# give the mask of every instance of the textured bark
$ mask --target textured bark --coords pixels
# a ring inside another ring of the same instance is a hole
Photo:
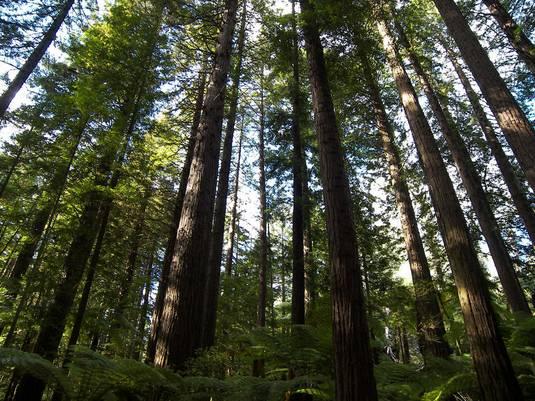
[[[360,55],[369,92],[374,111],[381,144],[388,163],[389,173],[397,204],[415,292],[416,319],[419,347],[424,358],[428,355],[445,358],[451,353],[450,347],[444,338],[445,330],[441,311],[438,302],[438,297],[432,279],[429,266],[417,222],[408,186],[405,178],[399,151],[395,144],[394,132],[387,115],[376,79],[373,75],[366,53]]]
[[[468,24],[454,0],[433,0],[444,21],[450,34],[454,39],[468,67],[472,73],[497,121],[513,151],[531,187],[535,190],[535,131],[506,85]]]
[[[467,148],[447,108],[442,106],[428,76],[420,62],[419,58],[414,52],[401,26],[396,23],[399,38],[402,44],[406,49],[412,66],[418,77],[430,106],[444,136],[465,188],[469,197],[499,276],[508,304],[513,312],[524,312],[530,314],[530,310],[522,289],[519,282],[511,259],[499,229],[497,221],[491,208],[481,182],[481,179],[477,172]]]
[[[515,173],[514,169],[505,153],[493,127],[479,101],[479,97],[472,87],[469,80],[454,54],[449,49],[447,45],[443,44],[458,76],[462,84],[473,109],[474,115],[478,121],[486,139],[488,145],[494,157],[501,172],[515,206],[533,244],[535,244],[535,214],[527,198],[520,182]]]
[[[520,58],[526,65],[533,75],[535,75],[535,46],[526,35],[503,6],[498,0],[482,0],[499,25],[502,29]]]
[[[242,70],[243,53],[245,44],[247,5],[245,0],[243,4],[237,47],[235,68],[232,75],[233,85],[229,95],[229,109],[220,167],[211,238],[210,245],[208,267],[208,274],[205,291],[205,297],[203,331],[203,347],[211,347],[214,343],[215,339],[217,312],[220,284],[220,275],[223,249],[225,221],[231,164],[235,125],[238,107],[240,81]]]
[[[362,286],[361,271],[358,258],[357,245],[348,180],[345,170],[343,152],[327,74],[322,46],[313,7],[308,0],[300,0],[303,20],[303,31],[305,40],[312,90],[312,100],[315,117],[315,127],[319,145],[320,159],[320,170],[326,209],[331,281],[334,357],[336,401],[377,401],[377,394],[373,370],[372,355],[369,342],[369,334]]]
[[[230,59],[234,27],[236,22],[237,0],[228,0],[226,4],[225,22],[220,33],[216,50],[214,69],[204,102],[200,126],[197,133],[194,153],[179,226],[177,233],[176,243],[167,286],[162,314],[159,324],[156,346],[155,365],[163,367],[182,368],[186,360],[194,355],[195,351],[201,346],[202,338],[203,295],[206,277],[207,253],[202,245],[209,243],[209,239],[213,213],[218,163],[220,149],[226,82],[230,67]]]
[[[469,235],[468,228],[451,180],[448,174],[432,132],[423,112],[412,84],[400,60],[400,56],[385,22],[379,19],[378,27],[386,53],[415,143],[438,220],[438,224],[444,243],[456,284],[467,335],[470,343],[471,353],[484,401],[499,400],[503,401],[523,400],[522,395],[503,341],[499,332],[495,314],[492,308],[487,285],[473,245]]]
[[[229,229],[229,245],[226,253],[225,272],[229,277],[232,273],[234,257],[235,240],[237,233],[238,200],[241,159],[243,134],[243,119],[242,124],[239,142],[238,145],[238,152],[234,182],[233,204],[231,214],[231,221]]]
[[[39,43],[30,55],[9,85],[5,92],[0,97],[0,121],[4,119],[7,110],[11,102],[25,82],[35,69],[51,44],[55,38],[57,33],[73,5],[75,0],[66,0],[62,6],[58,14],[55,18],[47,31]]]
[[[99,188],[108,186],[108,177],[118,153],[118,144],[128,142],[135,126],[139,104],[137,95],[130,101],[126,101],[123,107],[122,114],[118,119],[113,129],[117,136],[116,147],[109,143],[99,161],[94,184],[94,188],[87,193],[79,222],[78,228],[71,243],[63,265],[65,277],[58,285],[54,294],[54,298],[48,307],[42,321],[33,352],[49,360],[54,360],[66,325],[66,320],[71,308],[98,230],[98,212],[104,198]],[[26,373],[22,378],[15,395],[14,401],[40,401],[46,383]]]
[[[199,84],[190,134],[186,155],[180,176],[179,189],[175,201],[174,209],[166,248],[164,256],[159,284],[153,312],[151,322],[151,331],[147,347],[147,362],[154,363],[159,324],[163,310],[163,306],[168,284],[169,274],[175,246],[178,227],[180,220],[194,152],[196,137],[201,118],[207,75],[203,65],[199,74]]]
[[[292,1],[292,34],[293,38],[292,55],[293,80],[291,86],[292,108],[292,139],[293,149],[292,158],[293,192],[292,231],[292,291],[291,320],[292,324],[305,324],[305,273],[304,250],[304,223],[303,180],[303,154],[300,125],[301,108],[300,91],[299,64],[299,53],[295,11],[295,1]]]

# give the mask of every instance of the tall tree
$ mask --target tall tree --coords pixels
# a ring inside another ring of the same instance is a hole
[[[242,117],[242,124],[238,146],[238,151],[235,172],[232,207],[231,214],[231,220],[229,228],[229,244],[226,253],[225,268],[225,272],[228,277],[232,274],[234,258],[235,239],[237,234],[238,203],[238,198],[240,177],[240,173],[242,153],[242,144],[244,132],[244,122]]]
[[[331,278],[331,288],[336,401],[377,401],[377,393],[373,371],[373,365],[369,341],[369,335],[357,248],[357,242],[354,225],[348,179],[345,171],[343,153],[324,57],[323,49],[317,24],[314,7],[308,0],[300,0],[304,34],[312,91],[312,99],[315,118],[315,127],[319,145],[321,177],[326,208]]]
[[[535,244],[535,214],[525,194],[519,179],[516,174],[513,167],[504,151],[495,131],[484,110],[479,100],[479,97],[473,88],[469,80],[457,58],[446,43],[442,43],[449,58],[452,63],[472,107],[474,115],[479,124],[503,177],[517,211],[525,226],[532,243]]]
[[[373,107],[381,144],[386,157],[391,181],[395,194],[399,213],[415,292],[416,320],[420,350],[424,357],[430,356],[447,358],[451,351],[447,342],[444,338],[445,332],[443,319],[424,248],[410,194],[398,149],[396,146],[394,132],[383,103],[378,85],[367,55],[364,50],[364,44],[359,44],[359,51],[364,75]]]
[[[500,232],[499,227],[482,185],[480,177],[477,172],[467,148],[446,106],[442,106],[429,78],[422,65],[418,56],[413,49],[402,27],[398,22],[394,21],[397,28],[400,43],[405,47],[412,67],[417,75],[432,111],[446,140],[451,153],[469,197],[496,268],[509,305],[513,312],[524,312],[530,315],[530,310],[522,289],[518,280],[512,261]]]
[[[292,71],[293,77],[291,85],[292,111],[292,135],[293,151],[292,158],[293,192],[292,233],[292,314],[292,324],[305,324],[305,271],[304,248],[304,205],[303,192],[304,186],[303,182],[304,178],[303,170],[304,164],[300,125],[301,111],[299,64],[299,53],[295,7],[295,0],[292,0]]]
[[[72,305],[96,236],[98,228],[98,213],[102,200],[100,188],[108,186],[108,175],[114,164],[114,160],[117,156],[117,146],[120,142],[129,140],[123,124],[127,123],[133,130],[134,124],[128,124],[128,116],[133,112],[132,105],[127,105],[124,109],[126,115],[118,122],[115,128],[115,147],[108,141],[108,146],[100,160],[94,184],[94,188],[87,194],[81,215],[78,229],[72,241],[65,259],[63,268],[65,272],[65,278],[59,284],[54,295],[54,299],[49,306],[41,323],[38,337],[34,346],[34,352],[50,360],[55,359],[65,327],[67,317]],[[14,400],[19,401],[39,401],[46,385],[42,380],[30,374],[25,374],[21,379]],[[125,138],[117,133],[125,134]]]
[[[438,223],[455,280],[473,360],[481,392],[485,401],[500,400],[519,400],[523,398],[502,338],[499,332],[496,317],[492,308],[488,288],[459,203],[452,183],[445,166],[428,122],[419,103],[415,90],[403,65],[397,48],[385,20],[379,15],[378,28],[406,116],[414,138],[420,160],[430,192],[433,205],[438,219]]]
[[[204,98],[206,88],[207,74],[205,70],[206,64],[204,62],[199,73],[198,86],[192,123],[188,142],[186,155],[180,176],[179,189],[177,193],[174,205],[173,214],[162,266],[161,275],[153,311],[151,322],[151,331],[147,347],[147,361],[153,364],[156,351],[156,344],[158,333],[159,322],[163,311],[163,306],[168,284],[169,274],[175,247],[177,233],[182,211],[187,185],[192,163],[198,129],[200,124]]]
[[[10,279],[15,281],[13,290],[10,295],[16,297],[18,290],[18,283],[28,270],[30,266],[39,243],[44,232],[48,221],[57,207],[61,195],[65,187],[69,172],[88,122],[88,118],[82,117],[73,129],[72,138],[66,138],[72,142],[64,144],[70,148],[68,159],[57,164],[54,174],[50,181],[47,191],[48,198],[45,197],[43,204],[39,207],[31,224],[31,232],[27,239],[23,242],[12,271],[11,270]]]
[[[217,310],[224,237],[226,211],[234,135],[238,106],[240,83],[244,53],[247,15],[247,2],[243,0],[241,20],[237,44],[236,63],[232,76],[233,85],[229,95],[229,111],[219,173],[218,184],[210,244],[210,252],[208,264],[208,275],[206,283],[203,330],[203,347],[209,347],[214,344],[215,338]]]
[[[265,155],[265,108],[264,85],[264,67],[262,66],[260,73],[260,99],[259,112],[260,124],[258,133],[259,169],[260,226],[259,229],[259,247],[258,270],[258,292],[257,315],[256,323],[257,327],[266,327],[267,285],[268,257],[269,248],[267,229],[267,222],[268,218],[267,213],[266,186]],[[264,360],[258,359],[253,361],[253,376],[264,376]]]
[[[195,148],[180,220],[177,232],[176,243],[165,295],[162,313],[159,323],[156,345],[155,364],[159,366],[167,366],[175,368],[183,367],[184,362],[202,345],[202,321],[204,301],[204,287],[206,276],[207,255],[201,244],[208,244],[212,220],[217,178],[217,172],[220,149],[226,82],[229,71],[233,32],[235,27],[238,4],[237,0],[227,0],[223,25],[218,40],[215,57],[215,64],[205,98],[201,120],[197,134]]]
[[[15,96],[31,74],[35,69],[53,41],[73,5],[76,0],[66,0],[61,7],[57,15],[43,37],[23,65],[4,93],[0,97],[0,121],[4,119],[6,112]]]
[[[455,41],[468,67],[472,73],[497,121],[513,151],[531,187],[535,190],[535,131],[487,54],[472,31],[454,0],[433,0],[447,27],[448,31]]]
[[[519,57],[526,65],[533,75],[535,76],[535,45],[530,40],[521,28],[512,17],[504,6],[497,0],[481,0],[487,7],[507,37],[509,41],[516,51]]]

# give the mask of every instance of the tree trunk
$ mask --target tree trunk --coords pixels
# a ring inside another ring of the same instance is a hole
[[[244,123],[242,118],[242,125],[239,139],[237,161],[234,182],[233,204],[231,214],[231,222],[229,230],[229,245],[226,254],[225,271],[227,276],[230,276],[232,273],[234,257],[235,239],[237,232],[238,198],[240,173],[241,161],[242,143],[244,132]]]
[[[51,44],[55,38],[57,33],[73,5],[75,0],[67,0],[63,5],[47,31],[39,43],[25,62],[17,74],[4,93],[0,97],[0,121],[4,119],[7,110],[11,102],[17,94],[20,89],[37,66]]]
[[[135,360],[139,360],[142,347],[145,336],[145,329],[147,321],[147,315],[149,307],[149,301],[152,285],[153,264],[154,260],[154,252],[152,252],[147,263],[146,268],[146,278],[144,290],[143,295],[143,300],[140,313],[137,330],[137,343],[132,354],[132,358]]]
[[[88,192],[85,199],[78,229],[72,241],[64,262],[65,277],[59,284],[55,292],[53,301],[49,305],[41,324],[33,352],[49,360],[55,359],[57,352],[65,327],[67,317],[71,308],[98,230],[98,214],[103,198],[99,188],[108,186],[107,178],[117,154],[117,146],[110,146],[102,156],[98,166],[93,189]],[[116,123],[114,129],[118,137],[117,142],[120,137],[126,145],[134,129],[139,103],[136,95],[132,101],[126,101],[121,116]],[[15,395],[14,401],[40,401],[46,383],[29,374],[25,374],[22,378]]]
[[[266,284],[267,275],[268,255],[267,220],[266,180],[265,175],[265,145],[264,141],[265,131],[265,112],[264,85],[263,80],[264,68],[262,67],[260,75],[260,122],[258,150],[259,154],[259,181],[260,215],[259,240],[259,258],[258,269],[259,279],[258,284],[259,286],[257,310],[257,319],[256,323],[257,327],[266,327],[267,282]],[[253,376],[264,377],[264,359],[253,360]]]
[[[225,222],[230,172],[235,125],[238,107],[239,91],[246,31],[246,24],[247,2],[244,1],[238,38],[235,68],[232,75],[233,86],[229,94],[229,110],[220,168],[212,229],[208,267],[208,274],[205,291],[204,319],[203,326],[203,347],[210,347],[214,344],[215,338],[218,302],[220,285],[220,277],[223,247]]]
[[[293,191],[292,234],[292,291],[291,320],[292,324],[305,324],[305,277],[304,254],[304,213],[303,209],[304,205],[303,198],[303,155],[300,125],[301,110],[300,89],[299,66],[299,53],[295,11],[295,1],[292,1],[292,34],[293,38],[292,55],[293,79],[291,86],[292,108],[292,132],[293,152],[292,157]]]
[[[176,197],[172,219],[166,248],[162,265],[161,275],[154,307],[151,322],[151,330],[147,347],[147,361],[154,364],[159,323],[162,315],[164,302],[168,284],[170,268],[174,252],[178,228],[180,221],[183,205],[195,147],[197,131],[200,123],[206,84],[207,74],[205,70],[206,63],[204,63],[199,74],[199,85],[196,99],[194,112],[186,156],[181,173],[178,192]]]
[[[308,0],[300,0],[302,15],[304,21],[303,30],[305,40],[312,90],[312,100],[315,117],[315,127],[319,145],[320,157],[320,168],[326,209],[331,281],[334,357],[336,401],[377,401],[377,394],[373,370],[372,355],[369,342],[369,333],[366,315],[357,245],[348,180],[345,170],[342,146],[330,90],[321,41],[315,17],[315,10]]]
[[[506,85],[468,24],[454,0],[433,0],[443,18],[450,34],[456,42],[467,65],[471,71],[496,119],[513,151],[531,187],[535,191],[535,131]]]
[[[128,306],[132,283],[134,279],[136,271],[139,251],[143,237],[143,232],[145,225],[146,211],[153,189],[150,181],[145,184],[144,194],[141,203],[139,213],[134,229],[132,233],[133,237],[131,241],[129,254],[127,260],[124,279],[121,283],[121,286],[117,301],[117,306],[113,313],[113,320],[111,326],[111,340],[117,344],[123,344],[125,340],[118,338],[120,331],[124,326],[124,313]]]
[[[436,357],[447,358],[451,352],[449,345],[444,338],[445,332],[444,324],[429,266],[417,222],[408,186],[405,180],[399,151],[395,144],[394,132],[387,115],[376,80],[374,76],[366,54],[360,55],[369,92],[374,111],[381,144],[388,163],[391,182],[395,195],[403,232],[415,293],[416,319],[419,347],[424,358],[429,355]]]
[[[447,53],[462,84],[474,111],[474,115],[478,121],[487,141],[487,143],[494,157],[501,172],[515,206],[525,226],[532,243],[535,244],[535,214],[525,194],[512,166],[499,141],[492,125],[488,119],[484,110],[479,101],[479,97],[472,87],[469,80],[458,61],[447,45],[443,43]]]
[[[473,207],[483,234],[488,246],[508,303],[512,311],[530,314],[530,309],[519,282],[511,259],[485,192],[480,179],[464,141],[457,129],[453,120],[446,107],[443,108],[427,74],[424,70],[418,57],[414,52],[400,24],[396,20],[397,31],[402,44],[407,50],[411,64],[419,79],[429,104],[445,138]]]
[[[17,167],[20,162],[23,153],[26,146],[25,144],[21,144],[18,149],[16,154],[6,175],[3,179],[0,185],[0,198],[2,198],[4,193],[11,178]]]
[[[308,182],[309,177],[306,162],[306,155],[304,151],[302,160],[303,164],[303,207],[304,229],[303,237],[304,244],[303,249],[304,257],[305,279],[305,311],[307,315],[313,309],[317,297],[316,280],[317,274],[313,259],[313,245],[312,238],[311,215],[312,204],[311,203]]]
[[[237,0],[227,0],[225,20],[219,36],[215,59],[215,66],[204,102],[201,120],[196,139],[196,143],[177,236],[161,318],[159,322],[155,359],[155,365],[162,367],[182,368],[186,360],[192,356],[202,343],[202,321],[204,301],[204,287],[206,278],[208,257],[202,244],[209,243],[214,204],[224,109],[224,97],[232,47],[232,40],[238,4]]]
[[[10,275],[10,279],[16,281],[11,296],[16,298],[18,291],[18,285],[20,280],[26,273],[33,259],[35,252],[45,230],[47,224],[57,205],[65,187],[71,167],[86,127],[88,123],[88,118],[82,118],[76,132],[69,156],[67,165],[56,165],[56,170],[51,180],[47,191],[49,198],[44,204],[36,213],[31,224],[31,231],[29,237],[24,241],[20,250],[13,270]]]
[[[402,326],[397,328],[397,333],[399,348],[399,358],[401,363],[406,364],[410,364],[410,354],[408,338],[407,333],[405,327]]]
[[[504,344],[498,329],[496,318],[491,303],[487,285],[468,231],[464,216],[451,181],[430,128],[411,82],[400,60],[399,54],[384,20],[380,19],[378,25],[383,44],[417,148],[418,154],[431,195],[433,205],[438,219],[438,223],[455,280],[475,368],[481,390],[485,401],[498,400],[502,401],[523,399]]]
[[[509,40],[511,44],[516,51],[519,57],[526,65],[533,75],[535,76],[535,46],[529,39],[518,24],[514,21],[512,17],[498,0],[482,0],[489,10]]]

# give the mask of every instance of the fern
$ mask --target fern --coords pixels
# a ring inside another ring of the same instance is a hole
[[[45,382],[49,381],[60,389],[69,397],[72,395],[72,388],[66,376],[62,370],[56,367],[49,361],[38,355],[21,351],[16,349],[6,348],[0,348],[0,369],[4,370],[8,369],[15,370],[17,374],[29,374],[36,377]]]

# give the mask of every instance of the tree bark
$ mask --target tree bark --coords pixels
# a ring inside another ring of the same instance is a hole
[[[229,245],[226,252],[225,273],[229,277],[232,273],[234,257],[235,239],[237,232],[238,201],[239,185],[241,162],[242,143],[244,132],[244,124],[242,119],[242,125],[239,139],[237,161],[234,182],[233,204],[231,214],[231,222],[229,230]]]
[[[454,38],[467,65],[471,71],[497,121],[513,151],[531,187],[535,191],[535,131],[506,85],[468,24],[454,0],[433,0],[444,21],[450,34]]]
[[[513,312],[520,312],[530,314],[529,306],[519,282],[511,259],[485,192],[480,179],[467,148],[447,108],[442,106],[428,76],[420,62],[419,58],[414,52],[400,24],[395,21],[399,37],[402,44],[406,49],[413,68],[418,77],[430,106],[444,136],[472,205],[496,268],[509,306]]]
[[[230,67],[230,58],[232,47],[232,40],[238,4],[237,0],[227,0],[224,23],[219,36],[215,59],[215,66],[204,102],[200,126],[197,133],[195,149],[178,230],[161,319],[159,323],[155,359],[155,365],[162,367],[182,368],[186,360],[192,356],[202,343],[202,321],[204,301],[204,288],[206,277],[207,253],[201,244],[208,244],[213,213],[218,163],[220,149],[226,82]]]
[[[146,278],[145,285],[143,294],[143,298],[137,329],[137,343],[132,354],[132,358],[135,360],[139,360],[145,334],[145,329],[147,321],[147,315],[149,307],[149,301],[152,285],[153,264],[154,260],[154,251],[150,256],[146,266],[146,272],[145,270]]]
[[[300,123],[301,112],[298,39],[297,32],[295,10],[295,1],[292,1],[292,64],[293,80],[291,84],[292,110],[292,135],[293,151],[292,158],[293,192],[292,233],[292,291],[291,320],[292,324],[305,324],[305,272],[304,249],[304,223],[303,180],[303,151],[302,147]]]
[[[444,324],[438,300],[417,222],[408,186],[406,182],[399,151],[395,144],[394,132],[387,115],[381,96],[380,91],[368,60],[368,56],[362,52],[360,58],[364,69],[363,73],[366,80],[376,119],[381,144],[387,160],[389,172],[396,199],[398,209],[415,292],[416,322],[420,350],[424,358],[428,356],[447,358],[452,351],[444,338],[445,332]]]
[[[170,231],[168,235],[168,239],[163,261],[160,280],[151,321],[151,330],[147,347],[147,362],[154,363],[159,324],[162,314],[164,302],[168,284],[170,268],[174,252],[178,228],[180,222],[182,210],[196,142],[196,137],[200,122],[204,99],[207,76],[205,69],[207,63],[204,63],[199,73],[199,83],[190,133],[186,155],[180,176],[179,189],[176,196],[172,220],[170,226]]]
[[[235,68],[232,75],[233,85],[229,95],[229,110],[220,168],[212,229],[208,267],[208,274],[205,291],[205,297],[203,331],[203,347],[210,347],[214,344],[215,338],[218,302],[220,285],[220,277],[223,247],[225,222],[230,173],[235,125],[238,106],[240,81],[242,70],[242,66],[246,32],[247,2],[243,1],[241,20],[238,38]]]
[[[25,62],[15,77],[6,90],[0,97],[0,121],[5,118],[5,114],[11,102],[17,94],[20,89],[35,69],[51,44],[73,5],[75,0],[66,0],[62,6],[58,14],[55,18],[47,31],[39,43]]]
[[[305,40],[312,90],[312,100],[315,117],[315,127],[319,145],[320,157],[320,169],[326,209],[330,264],[334,354],[336,401],[377,401],[377,393],[373,371],[372,355],[369,342],[369,334],[362,285],[361,271],[358,256],[357,245],[348,180],[345,170],[342,146],[338,129],[319,32],[315,18],[315,10],[308,0],[300,0],[303,19],[303,31]]]
[[[497,0],[481,0],[487,7],[505,34],[521,60],[525,63],[530,72],[535,76],[535,46],[529,39],[522,29],[514,20],[501,3]]]
[[[423,112],[412,84],[403,66],[397,49],[385,21],[379,17],[378,28],[407,119],[413,135],[421,165],[427,182],[450,264],[455,280],[473,360],[484,401],[499,400],[504,401],[523,400],[522,394],[514,373],[502,338],[499,332],[495,314],[493,310],[487,285],[473,245],[470,238],[467,225],[453,186],[428,123]]]
[[[494,129],[479,101],[479,97],[472,87],[469,80],[455,56],[444,42],[443,45],[465,91],[472,107],[475,116],[485,136],[488,145],[494,157],[501,172],[515,206],[531,240],[532,244],[535,244],[535,214],[527,198],[520,182],[509,160],[502,147]]]

